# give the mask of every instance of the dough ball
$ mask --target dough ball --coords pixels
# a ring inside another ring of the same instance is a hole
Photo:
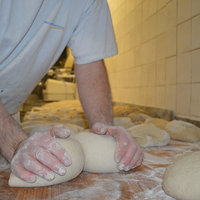
[[[173,120],[166,125],[166,129],[172,139],[177,140],[188,142],[196,142],[200,140],[200,128],[197,127],[191,123],[185,122],[186,121],[177,120]]]
[[[80,143],[71,137],[70,137],[66,139],[57,139],[58,142],[66,149],[69,154],[72,161],[72,164],[68,167],[66,167],[66,174],[62,176],[60,176],[56,174],[55,179],[51,181],[47,181],[42,178],[38,176],[37,175],[37,179],[35,183],[28,183],[21,180],[11,173],[9,180],[9,186],[16,187],[36,187],[52,185],[57,184],[68,181],[76,177],[80,174],[83,169],[84,165],[84,156],[83,151],[81,147]]]
[[[136,141],[139,144],[143,147],[161,146],[163,146],[168,144],[170,140],[170,137],[168,133],[164,130],[157,128],[155,125],[151,124],[140,124],[142,125],[137,125],[128,129],[127,130]]]
[[[85,162],[84,171],[98,173],[108,173],[119,172],[114,157],[116,147],[116,143],[112,137],[111,136],[101,135],[89,132],[83,132],[76,135],[75,136],[82,146],[84,152],[85,158]]]
[[[166,127],[166,126],[169,121],[163,119],[157,118],[149,118],[145,120],[145,123],[148,124],[153,124],[157,127],[161,129],[164,129],[165,131]]]
[[[130,127],[134,126],[134,123],[132,123],[130,118],[128,117],[114,117],[113,121],[114,123],[114,125],[119,126],[121,126],[125,128],[126,130],[126,128],[130,128]]]
[[[188,153],[178,158],[172,165],[168,167],[165,173],[163,181],[163,188],[166,194],[176,199],[183,200],[199,200],[200,198],[200,151],[196,152]]]
[[[128,117],[131,118],[132,122],[136,123],[134,122],[136,122],[140,123],[145,121],[147,119],[151,117],[143,113],[137,113],[133,112],[129,114]]]

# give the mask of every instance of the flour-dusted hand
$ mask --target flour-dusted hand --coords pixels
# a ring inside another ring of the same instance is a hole
[[[92,128],[93,131],[98,134],[103,134],[112,136],[115,139],[117,143],[117,147],[115,155],[115,159],[118,164],[118,168],[121,170],[123,170],[127,171],[136,167],[140,166],[143,160],[144,155],[141,148],[140,147],[132,138],[124,128],[117,126],[111,126],[105,125],[101,123],[95,123]]]
[[[70,130],[61,125],[53,126],[49,131],[43,132],[38,132],[20,144],[11,162],[11,170],[14,175],[23,180],[27,182],[36,182],[36,175],[37,175],[49,181],[54,179],[56,173],[59,175],[64,175],[66,172],[64,166],[68,166],[71,164],[71,160],[68,154],[65,150],[56,140],[56,138],[67,138],[71,134]]]

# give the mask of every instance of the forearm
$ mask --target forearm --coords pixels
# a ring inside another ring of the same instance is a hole
[[[80,100],[86,116],[89,122],[90,127],[91,127],[97,122],[99,122],[110,125],[113,123],[112,118],[112,103],[110,87],[106,70],[105,66],[103,62],[104,61],[98,61],[92,63],[80,65],[76,65],[75,70],[78,88]]]
[[[0,102],[0,151],[3,156],[10,162],[19,143],[27,138],[27,137],[20,127],[20,126],[8,113],[4,107],[1,101]]]

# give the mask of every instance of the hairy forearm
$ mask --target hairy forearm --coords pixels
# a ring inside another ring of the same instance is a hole
[[[23,131],[20,127],[20,126],[8,113],[4,107],[1,101],[0,102],[0,149],[1,153],[9,162],[11,161],[15,151],[17,148],[19,143],[27,138],[27,137]]]
[[[104,61],[98,61],[96,62],[90,63],[88,64],[76,65],[75,70],[78,88],[80,100],[86,116],[89,122],[90,127],[96,123],[96,122],[100,122],[102,123],[111,125],[113,123],[112,118],[112,101],[111,96],[110,87],[105,66],[103,62]]]

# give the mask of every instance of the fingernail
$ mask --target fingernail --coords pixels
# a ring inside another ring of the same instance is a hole
[[[124,171],[129,171],[130,169],[129,165],[128,167],[127,165],[124,169]]]
[[[58,171],[57,171],[59,175],[65,175],[66,171],[63,167],[57,167]]]
[[[120,169],[118,170],[123,170],[124,169],[124,165],[125,164],[121,163],[118,168]]]
[[[36,180],[36,176],[30,176],[28,180],[27,181],[27,182],[34,183]]]
[[[54,173],[50,172],[47,172],[46,176],[45,174],[45,179],[47,179],[49,181],[53,180],[55,177]]]
[[[124,142],[123,145],[126,146],[129,144],[126,142]]]

